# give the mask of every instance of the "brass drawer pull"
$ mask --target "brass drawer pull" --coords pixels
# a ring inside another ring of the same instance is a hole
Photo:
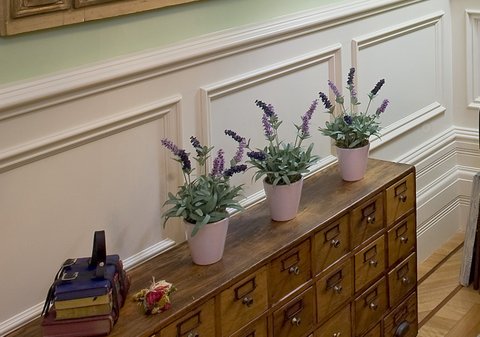
[[[410,283],[410,279],[406,276],[403,276],[401,280],[402,284],[407,285]]]
[[[343,289],[341,284],[337,284],[339,285],[335,285],[333,288],[334,292],[338,294],[340,294],[341,293]]]
[[[289,268],[289,272],[290,274],[299,275],[300,273],[300,268],[297,266],[293,266]]]
[[[408,243],[408,237],[402,236],[400,238],[400,242],[404,244]]]
[[[370,309],[375,311],[376,310],[378,309],[378,305],[376,303],[372,302],[369,304],[369,307]]]
[[[186,336],[189,337],[198,337],[200,336],[196,331],[192,331]]]
[[[337,332],[333,334],[332,337],[340,337],[341,336],[341,332]]]
[[[295,326],[300,326],[301,322],[301,318],[297,317],[293,317],[291,321],[291,324]]]
[[[371,224],[375,223],[375,217],[373,214],[372,216],[368,216],[367,219],[367,223]]]
[[[373,267],[377,267],[378,263],[378,261],[374,259],[373,259],[369,261],[369,266]]]
[[[251,307],[249,306],[253,305],[254,301],[252,297],[248,296],[247,296],[243,298],[242,303],[248,307]]]
[[[330,241],[330,245],[335,248],[338,248],[339,247],[341,243],[339,239],[333,239]]]
[[[399,200],[404,203],[405,203],[407,199],[407,195],[403,194],[402,194],[398,196]]]

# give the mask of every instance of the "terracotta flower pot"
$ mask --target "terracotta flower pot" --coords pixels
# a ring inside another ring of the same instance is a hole
[[[267,200],[270,210],[271,218],[276,221],[287,221],[295,218],[298,211],[303,184],[303,177],[300,180],[289,185],[273,185],[269,184],[264,181],[264,188]]]
[[[366,170],[368,158],[369,149],[370,143],[362,147],[350,149],[346,148],[336,148],[337,152],[338,163],[341,175],[343,180],[348,181],[356,181],[360,180],[364,177]]]
[[[226,238],[229,222],[229,218],[224,219],[213,223],[209,223],[205,225],[193,236],[191,234],[195,225],[184,221],[185,227],[185,232],[193,262],[198,265],[207,265],[215,263],[222,259],[225,245]]]

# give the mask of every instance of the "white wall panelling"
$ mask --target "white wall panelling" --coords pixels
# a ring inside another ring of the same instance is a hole
[[[280,130],[284,139],[291,140],[301,116],[321,91],[327,92],[327,79],[333,80],[343,88],[350,61],[357,67],[359,93],[364,97],[380,78],[385,77],[386,83],[378,99],[389,98],[392,104],[382,118],[383,136],[372,144],[371,157],[415,164],[417,169],[419,261],[464,224],[472,177],[479,167],[477,130],[453,125],[452,104],[452,63],[450,27],[450,4],[448,0],[359,0],[300,13],[263,23],[216,33],[160,50],[150,51],[60,74],[0,88],[0,221],[2,225],[0,240],[0,266],[5,276],[0,292],[2,303],[11,303],[0,312],[0,336],[38,314],[51,279],[61,261],[68,257],[89,255],[94,229],[106,228],[108,251],[119,253],[129,268],[184,239],[178,221],[161,228],[162,205],[168,191],[175,191],[182,178],[178,165],[159,141],[165,136],[184,148],[191,134],[196,135],[204,142],[233,153],[235,144],[223,134],[223,129],[233,129],[252,141],[252,147],[264,147],[260,111],[254,102],[259,99],[273,104],[283,123]],[[318,170],[334,162],[330,139],[315,131],[329,116],[318,112],[314,115],[311,140],[322,159],[312,170]],[[470,55],[472,69],[478,62],[478,11],[471,9],[467,12]],[[252,183],[251,173],[235,177],[235,183],[246,183],[246,206],[264,197],[260,183]],[[478,104],[478,71],[475,67],[471,80],[469,104]],[[36,281],[32,284],[31,271],[24,267],[33,260],[37,261]],[[466,117],[460,114],[455,116],[461,123]],[[20,290],[29,287],[29,294]]]
[[[466,61],[467,71],[467,103],[470,108],[479,109],[480,107],[480,11],[476,10],[466,10],[466,53],[467,57]]]
[[[308,110],[311,102],[318,98],[318,89],[319,79],[338,79],[340,71],[340,59],[341,45],[338,44],[288,60],[232,78],[200,88],[202,106],[201,111],[204,132],[203,139],[210,144],[219,144],[228,149],[227,153],[234,153],[234,144],[224,143],[224,129],[233,129],[241,135],[250,141],[252,149],[263,147],[265,142],[261,122],[262,110],[255,106],[255,99],[263,100],[268,103],[275,102],[279,104],[274,108],[283,122],[279,130],[280,137],[287,142],[294,142],[296,129],[293,124],[301,124],[301,115]],[[250,204],[264,196],[261,182],[252,185],[253,172],[251,171],[244,175],[235,177],[238,182],[245,185],[245,194],[250,197],[242,203]],[[325,159],[331,154],[330,142],[316,131],[316,126],[311,126],[311,138],[305,141],[305,147],[313,141],[316,145],[314,152]],[[328,115],[317,112],[322,110],[321,103],[316,113],[315,119],[324,123]],[[321,165],[327,165],[332,160],[324,160],[312,169],[319,169]],[[305,102],[302,106],[298,106],[297,101]]]
[[[382,132],[382,142],[376,140],[372,145],[372,150],[381,143],[389,141],[431,119],[445,112],[445,107],[440,103],[444,89],[443,67],[442,62],[443,58],[441,20],[444,14],[440,12],[385,28],[381,30],[352,39],[352,65],[357,68],[359,82],[358,86],[361,92],[371,89],[378,79],[378,75],[387,76],[386,83],[381,92],[388,96],[395,97],[395,92],[402,92],[402,101],[391,99],[391,109],[381,117],[384,128]],[[418,75],[406,77],[409,73]],[[372,86],[366,88],[366,82]],[[398,57],[399,49],[402,55]],[[370,74],[374,73],[377,79]]]

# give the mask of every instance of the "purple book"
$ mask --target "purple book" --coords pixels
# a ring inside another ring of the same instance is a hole
[[[43,317],[42,326],[43,337],[72,337],[107,336],[111,331],[113,327],[115,319],[115,314],[113,310],[109,315],[103,315],[91,317],[72,319],[56,320],[56,311],[51,307],[47,316]]]

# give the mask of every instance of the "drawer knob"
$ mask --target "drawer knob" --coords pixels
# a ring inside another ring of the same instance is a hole
[[[196,331],[192,331],[188,333],[187,337],[198,337],[200,336]]]
[[[370,309],[375,311],[376,309],[377,311],[378,305],[376,303],[372,302],[369,304],[369,307]]]
[[[373,259],[369,261],[369,265],[372,267],[377,267],[378,263],[378,261]]]
[[[297,266],[293,266],[289,268],[289,272],[290,274],[299,275],[300,271],[300,268]]]
[[[367,219],[367,223],[372,224],[375,222],[375,216],[368,216]]]
[[[341,293],[343,289],[341,285],[339,283],[337,286],[336,284],[333,288],[333,289],[335,292],[335,293],[339,294]]]
[[[330,243],[332,247],[337,248],[339,247],[341,242],[340,241],[339,239],[332,239]]]
[[[408,237],[401,236],[400,238],[400,242],[404,244],[406,244],[408,241]]]
[[[341,336],[341,332],[337,332],[333,334],[332,337],[340,337]]]
[[[404,203],[406,202],[407,198],[408,197],[404,194],[400,194],[402,195],[399,195],[399,200]]]
[[[401,280],[402,284],[407,285],[410,283],[410,279],[406,276],[403,276]]]
[[[299,326],[301,323],[301,318],[293,317],[291,321],[291,324],[295,326]]]
[[[394,336],[395,337],[402,337],[406,336],[410,328],[410,325],[408,321],[404,321],[400,323],[395,331]]]
[[[250,307],[253,303],[254,302],[253,298],[252,298],[248,296],[247,296],[243,298],[242,303],[248,307]]]

